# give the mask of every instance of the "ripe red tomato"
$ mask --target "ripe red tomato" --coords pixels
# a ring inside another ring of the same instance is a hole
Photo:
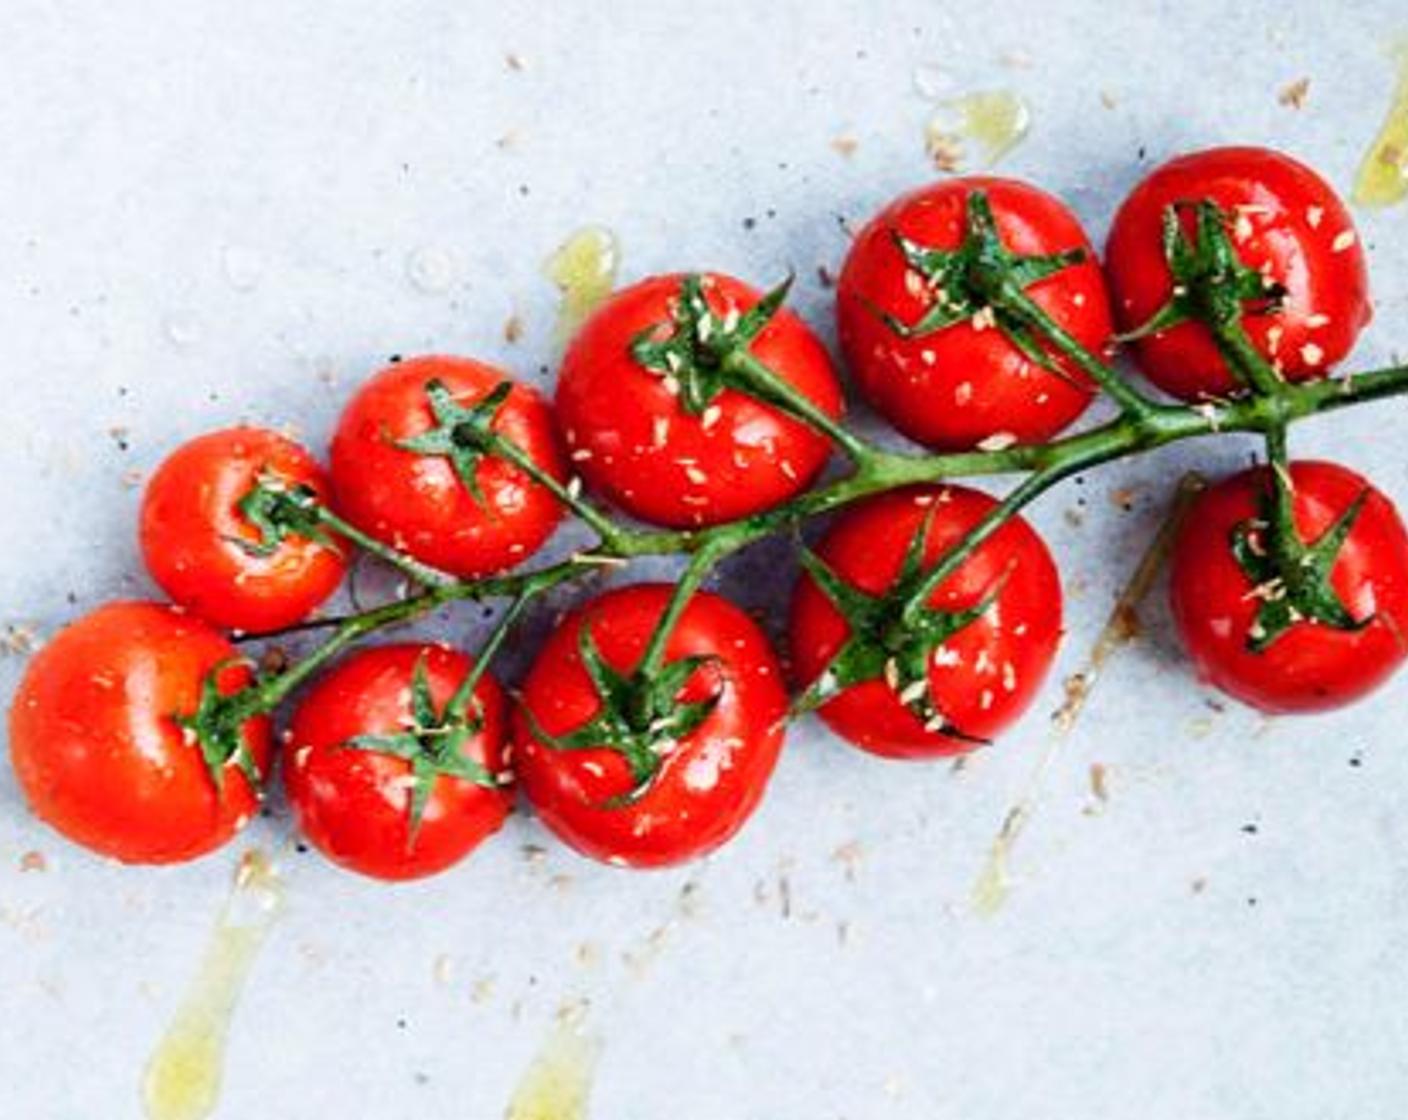
[[[1370,620],[1359,629],[1346,630],[1307,620],[1295,622],[1259,652],[1250,648],[1265,603],[1280,593],[1274,581],[1259,583],[1239,564],[1232,547],[1233,535],[1251,527],[1253,551],[1265,552],[1264,504],[1271,479],[1264,467],[1238,473],[1202,494],[1190,511],[1171,558],[1170,593],[1175,623],[1201,677],[1221,690],[1266,712],[1322,711],[1347,704],[1381,685],[1408,655],[1408,534],[1391,502],[1358,474],[1334,463],[1309,461],[1292,463],[1295,520],[1304,543],[1313,545],[1364,495],[1363,504],[1328,575],[1333,592],[1355,621]]]
[[[480,493],[473,493],[449,456],[411,450],[399,445],[442,428],[433,411],[427,388],[439,383],[459,409],[473,409],[511,378],[502,371],[470,359],[436,356],[402,361],[383,370],[365,382],[344,410],[332,443],[331,465],[338,510],[358,528],[435,568],[465,578],[481,577],[512,567],[532,555],[551,536],[563,513],[562,506],[550,492],[501,458],[485,456],[465,467]],[[515,382],[492,423],[492,430],[525,451],[532,460],[560,482],[567,477],[548,403],[532,388]],[[452,442],[453,430],[443,433]]]
[[[209,433],[180,446],[158,469],[146,488],[141,515],[140,541],[146,565],[154,580],[175,602],[217,626],[258,633],[297,624],[334,592],[347,568],[340,542],[324,532],[311,536],[283,531],[268,522],[268,534],[239,507],[260,479],[274,480],[288,488],[305,487],[317,500],[326,501],[328,486],[322,470],[305,449],[283,436],[264,429],[241,427]]]
[[[541,736],[566,737],[610,718],[583,656],[584,627],[609,672],[627,676],[634,671],[674,589],[664,584],[641,584],[610,591],[571,612],[549,638],[527,676],[515,722],[515,766],[529,799],[549,829],[582,853],[618,865],[658,867],[701,856],[731,838],[758,805],[782,744],[788,701],[774,653],[760,630],[743,612],[721,597],[700,592],[686,607],[665,647],[666,671],[678,678],[663,699],[685,706],[641,713],[647,726],[630,728],[658,758],[658,772],[635,798],[636,777],[623,754],[594,742],[555,750]],[[687,732],[669,736],[671,715],[685,715]],[[690,658],[707,659],[690,670]]]
[[[1020,257],[1046,257],[1078,249],[1085,260],[1069,264],[1024,286],[1031,299],[1086,348],[1099,353],[1107,344],[1112,326],[1103,276],[1087,236],[1072,213],[1054,197],[1019,181],[982,177],[947,179],[901,196],[884,208],[856,237],[840,275],[836,302],[839,339],[859,389],[877,410],[910,439],[941,451],[966,450],[992,439],[1030,443],[1046,441],[1078,418],[1093,398],[1091,381],[1044,345],[1032,354],[1015,343],[1007,325],[983,312],[981,299],[949,326],[906,335],[883,317],[890,316],[906,328],[914,328],[947,300],[956,308],[970,307],[962,278],[927,275],[910,261],[897,236],[917,250],[954,251],[964,243],[973,192],[986,192],[999,236],[1008,251]],[[1054,370],[1035,359],[1043,353]]]
[[[467,656],[438,645],[399,644],[365,649],[347,658],[320,679],[299,703],[285,743],[284,785],[303,834],[336,863],[362,874],[388,880],[402,880],[432,875],[453,865],[500,828],[511,807],[511,796],[499,779],[503,769],[504,697],[496,681],[485,673],[469,698],[447,711],[473,664]]]
[[[937,643],[895,624],[905,579],[930,568],[996,505],[986,494],[956,486],[926,486],[894,491],[865,500],[843,512],[819,545],[815,557],[854,594],[861,593],[872,616],[855,629],[810,572],[803,575],[792,600],[790,630],[794,673],[801,684],[814,685],[846,644],[868,672],[856,683],[844,683],[818,713],[839,736],[872,753],[893,758],[928,758],[964,753],[1001,732],[1027,708],[1051,666],[1061,633],[1061,591],[1058,573],[1043,541],[1020,516],[1003,526],[942,582],[927,603],[931,611],[977,614],[954,631],[958,619],[935,619],[939,631],[953,631]],[[912,553],[914,572],[906,573],[907,557],[928,521],[922,553]]]
[[[645,521],[675,527],[694,527],[721,523],[772,508],[805,489],[825,465],[831,451],[828,438],[742,391],[724,387],[697,416],[683,408],[678,384],[662,371],[649,369],[632,355],[633,344],[644,335],[668,335],[685,278],[679,274],[649,278],[614,295],[588,319],[564,355],[556,392],[556,407],[574,464],[585,480],[626,512]],[[778,312],[751,343],[751,354],[833,417],[840,417],[843,405],[839,382],[824,347],[800,318],[785,308]],[[702,277],[707,304],[722,322],[746,314],[761,298],[755,288],[716,272]]]
[[[132,863],[168,863],[192,859],[225,843],[246,823],[257,806],[257,793],[233,758],[223,766],[219,791],[197,743],[172,717],[195,714],[207,674],[238,656],[227,639],[198,619],[162,604],[126,601],[109,603],[73,622],[37,653],[29,665],[11,706],[9,723],[11,756],[17,778],[34,813],[70,839],[99,853]],[[242,727],[243,744],[261,774],[267,774],[271,755],[268,721],[257,717]],[[227,695],[250,683],[249,669],[232,663],[218,675],[219,690]]]
[[[1122,330],[1134,330],[1150,320],[1173,295],[1173,282],[1162,244],[1163,211],[1172,204],[1211,200],[1226,213],[1233,248],[1243,264],[1283,289],[1279,311],[1269,312],[1266,300],[1247,302],[1243,324],[1254,345],[1291,382],[1322,377],[1347,354],[1371,316],[1364,256],[1350,215],[1332,188],[1311,169],[1279,152],[1253,147],[1231,147],[1186,154],[1159,167],[1138,185],[1116,214],[1107,245],[1107,267]],[[1186,321],[1134,343],[1138,364],[1151,381],[1174,396],[1188,400],[1234,394],[1242,384],[1229,371],[1207,326]],[[1195,216],[1184,213],[1183,229],[1191,235]]]

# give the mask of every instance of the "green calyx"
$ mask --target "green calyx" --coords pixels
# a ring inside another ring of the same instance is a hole
[[[1146,323],[1119,337],[1123,342],[1156,334],[1187,321],[1197,321],[1215,330],[1237,324],[1245,313],[1272,314],[1280,312],[1287,292],[1282,285],[1242,262],[1229,232],[1229,217],[1215,202],[1207,201],[1177,203],[1166,208],[1163,217],[1163,252],[1173,280],[1172,296]],[[1194,215],[1193,229],[1190,234],[1183,216],[1190,212]]]
[[[929,678],[930,666],[946,641],[989,611],[1000,594],[1008,575],[1000,576],[975,605],[955,612],[926,606],[916,609],[913,601],[925,582],[924,550],[934,513],[931,508],[907,548],[896,580],[883,594],[873,595],[854,587],[810,550],[802,549],[799,556],[805,570],[848,623],[849,636],[817,678],[793,706],[796,711],[814,710],[846,689],[866,681],[881,679],[894,693],[901,704],[923,723],[925,731],[980,745],[986,741],[966,734],[946,717],[932,693]]]
[[[233,666],[250,664],[246,658],[231,658],[215,665],[202,680],[195,712],[174,714],[170,717],[182,730],[189,744],[199,751],[218,795],[223,795],[226,767],[233,762],[245,776],[252,788],[262,796],[263,773],[249,748],[245,735],[246,724],[264,711],[258,701],[259,690],[256,684],[226,695],[219,687],[219,677]]]
[[[449,461],[459,479],[479,506],[486,509],[486,501],[477,477],[479,464],[484,458],[498,454],[500,438],[491,427],[512,390],[512,384],[506,381],[499,384],[487,395],[468,407],[461,405],[442,381],[432,380],[425,385],[425,392],[437,425],[420,435],[397,441],[396,447],[422,455],[443,457]]]
[[[950,250],[927,247],[892,230],[890,236],[932,301],[927,311],[916,321],[909,324],[873,305],[872,310],[895,334],[907,339],[922,338],[961,323],[998,330],[1031,361],[1059,376],[1068,376],[1043,342],[1041,331],[1033,324],[1025,289],[1087,259],[1081,247],[1045,255],[1021,255],[1012,252],[1002,241],[986,191],[972,191],[966,203],[966,235],[958,248]]]
[[[255,484],[237,503],[237,509],[243,517],[259,534],[257,541],[231,537],[230,541],[252,556],[264,558],[273,555],[289,537],[300,537],[334,548],[334,542],[325,529],[323,509],[316,491],[305,483],[292,483],[272,471],[264,470],[258,474]]]
[[[622,675],[605,661],[593,637],[589,622],[584,622],[579,632],[578,646],[582,664],[600,701],[600,709],[591,720],[571,733],[556,736],[545,731],[525,705],[523,709],[536,739],[555,751],[609,750],[621,756],[629,768],[633,784],[627,792],[604,801],[597,808],[610,809],[633,805],[651,791],[666,758],[681,741],[700,727],[712,713],[722,697],[723,682],[720,676],[710,697],[696,701],[681,701],[680,693],[699,670],[718,665],[717,657],[696,655],[665,662],[656,670]]]
[[[400,732],[357,735],[341,745],[346,748],[388,755],[408,761],[411,771],[408,847],[414,843],[437,779],[442,776],[459,779],[490,789],[498,789],[506,783],[480,763],[464,754],[464,748],[483,727],[482,712],[472,696],[480,674],[473,669],[442,709],[437,707],[431,692],[427,668],[427,655],[422,653],[414,668],[411,691],[411,724]]]
[[[1374,618],[1355,619],[1334,588],[1331,579],[1334,567],[1369,494],[1364,489],[1317,542],[1305,543],[1294,524],[1276,516],[1276,499],[1270,494],[1263,496],[1261,515],[1238,524],[1231,532],[1230,546],[1235,560],[1253,586],[1249,595],[1260,602],[1246,641],[1247,649],[1260,654],[1297,623],[1308,622],[1347,632],[1362,630]],[[1273,485],[1290,485],[1279,481]]]
[[[741,313],[734,309],[721,317],[709,305],[706,289],[708,281],[698,273],[684,276],[669,320],[639,333],[631,344],[631,356],[641,367],[661,377],[677,397],[681,408],[689,415],[700,417],[724,388],[734,388],[756,396],[767,396],[740,362],[729,362],[730,355],[747,353],[758,336],[779,311],[794,281],[791,276],[768,292],[753,307]]]

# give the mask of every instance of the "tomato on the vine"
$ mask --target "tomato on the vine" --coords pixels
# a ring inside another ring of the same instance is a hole
[[[1140,182],[1118,210],[1107,242],[1107,266],[1121,329],[1131,332],[1160,324],[1154,320],[1180,293],[1167,256],[1167,236],[1177,232],[1194,244],[1198,235],[1197,203],[1208,201],[1218,207],[1235,258],[1236,289],[1242,300],[1243,326],[1256,349],[1290,382],[1321,378],[1348,353],[1371,316],[1364,255],[1351,216],[1333,189],[1314,171],[1283,153],[1255,147],[1229,147],[1191,153],[1165,163]],[[1240,389],[1206,324],[1176,315],[1167,327],[1146,332],[1134,342],[1137,363],[1152,383],[1185,401],[1230,396]],[[1165,228],[1168,208],[1175,207],[1175,224]]]
[[[1363,477],[1335,463],[1304,461],[1290,464],[1295,528],[1307,555],[1295,561],[1289,578],[1274,566],[1272,479],[1266,467],[1246,470],[1205,491],[1192,506],[1171,557],[1170,594],[1175,623],[1201,678],[1238,699],[1268,712],[1316,711],[1343,706],[1381,685],[1408,656],[1408,534],[1392,503]]]
[[[899,430],[919,443],[941,451],[967,450],[990,441],[1036,443],[1057,435],[1084,411],[1095,393],[1091,381],[1031,328],[993,303],[989,286],[999,272],[1088,351],[1099,353],[1109,342],[1111,319],[1104,279],[1089,240],[1073,214],[1058,199],[1022,182],[996,178],[969,177],[946,180],[900,196],[875,216],[855,238],[839,278],[836,309],[840,342],[861,393]]]
[[[929,758],[964,753],[996,736],[1024,711],[1045,679],[1061,635],[1061,589],[1057,570],[1043,541],[1021,517],[1013,517],[981,544],[923,600],[925,575],[991,511],[996,501],[981,492],[956,486],[921,486],[884,493],[844,510],[806,563],[792,601],[790,628],[794,676],[807,688],[806,701],[839,736],[872,753],[895,758]],[[917,600],[925,609],[906,613],[906,605]]]
[[[591,316],[570,344],[561,365],[555,401],[573,463],[587,483],[628,513],[647,522],[678,527],[706,526],[741,518],[775,506],[804,490],[824,467],[831,450],[828,438],[770,404],[731,385],[719,371],[726,348],[738,345],[834,419],[844,407],[837,377],[823,345],[799,317],[783,307],[763,316],[760,292],[731,277],[711,272],[698,276],[668,275],[649,278],[615,294]]]
[[[788,701],[777,660],[765,636],[748,616],[722,597],[700,591],[689,600],[665,643],[660,670],[643,678],[637,673],[652,635],[674,592],[668,584],[641,584],[608,592],[572,611],[546,641],[524,682],[521,705],[515,715],[514,765],[528,798],[550,830],[582,853],[619,865],[654,868],[701,856],[731,838],[757,806],[783,741]]]
[[[238,728],[229,758],[207,758],[194,732],[179,721],[197,715],[211,674],[219,694],[228,695],[246,686],[252,678],[231,643],[196,617],[156,602],[111,602],[72,622],[37,653],[25,673],[9,712],[10,749],[15,773],[33,812],[68,838],[95,851],[130,863],[170,863],[195,858],[227,842],[257,808],[258,796],[251,774],[266,775],[271,757],[268,720],[254,717]]]
[[[500,687],[487,672],[467,685],[473,664],[469,657],[439,645],[395,644],[358,651],[325,674],[299,702],[284,747],[284,782],[301,830],[316,847],[340,865],[375,878],[399,880],[428,876],[452,866],[500,828],[512,805],[504,774],[505,701]]]
[[[174,601],[216,626],[258,633],[297,624],[334,592],[347,569],[341,542],[329,534],[289,531],[261,515],[254,492],[260,483],[287,491],[302,487],[313,501],[326,501],[328,486],[323,470],[303,447],[274,431],[241,426],[207,434],[183,444],[162,463],[147,485],[141,510],[140,541],[145,563],[154,580]]]
[[[359,529],[430,566],[463,578],[476,578],[505,570],[528,558],[549,539],[564,512],[561,503],[549,490],[497,455],[478,453],[471,430],[481,423],[525,453],[542,470],[562,483],[567,475],[548,403],[536,390],[481,362],[456,357],[428,356],[397,362],[367,380],[344,409],[331,446],[331,469],[338,510]]]

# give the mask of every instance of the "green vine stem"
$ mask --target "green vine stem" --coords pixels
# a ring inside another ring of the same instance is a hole
[[[644,335],[635,343],[636,360],[664,375],[683,370],[695,379],[690,392],[702,397],[726,384],[774,404],[831,438],[853,463],[851,473],[768,511],[727,524],[692,530],[648,529],[617,520],[540,467],[525,451],[489,428],[491,418],[474,414],[450,433],[457,446],[504,459],[547,488],[597,533],[596,546],[536,571],[465,582],[428,568],[360,532],[304,493],[270,505],[275,534],[327,527],[415,578],[422,589],[410,597],[337,620],[303,624],[292,631],[332,625],[334,632],[293,667],[230,696],[214,698],[187,721],[201,737],[234,735],[242,721],[272,710],[333,657],[365,636],[459,600],[513,600],[483,648],[471,679],[476,683],[531,600],[553,587],[638,557],[676,555],[689,557],[674,593],[649,639],[634,679],[663,673],[665,645],[689,600],[720,561],[759,540],[860,500],[896,488],[976,476],[1026,475],[969,534],[928,569],[905,605],[905,618],[920,615],[936,587],[1019,510],[1074,473],[1180,441],[1239,431],[1263,436],[1276,479],[1271,539],[1292,552],[1314,552],[1295,535],[1286,447],[1287,427],[1308,417],[1408,393],[1408,364],[1298,385],[1286,382],[1253,346],[1242,325],[1243,302],[1275,300],[1258,276],[1255,286],[1219,242],[1218,215],[1200,208],[1198,244],[1166,222],[1166,245],[1185,281],[1146,331],[1197,318],[1212,332],[1225,359],[1251,392],[1233,399],[1190,404],[1162,404],[1134,388],[1114,367],[1083,347],[1027,295],[1021,281],[1035,264],[995,249],[979,202],[965,247],[948,254],[909,245],[929,268],[962,269],[971,297],[989,300],[1027,340],[1038,339],[1090,376],[1120,407],[1119,415],[1103,425],[1044,444],[936,455],[888,450],[846,430],[752,354],[749,345],[787,291],[782,284],[739,322],[699,326],[711,314],[703,298],[686,290],[671,336]]]

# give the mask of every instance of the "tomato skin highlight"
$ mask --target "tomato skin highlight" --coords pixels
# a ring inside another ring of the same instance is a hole
[[[747,615],[720,596],[700,591],[688,604],[666,646],[667,661],[698,654],[718,657],[719,665],[698,669],[680,694],[686,702],[704,700],[721,672],[724,685],[719,702],[707,719],[666,755],[654,786],[635,804],[604,808],[602,804],[631,790],[631,774],[622,757],[610,750],[557,751],[538,741],[521,709],[514,719],[514,764],[526,794],[544,823],[565,842],[587,856],[617,865],[641,868],[668,866],[708,854],[733,836],[758,806],[784,739],[788,701],[779,664],[765,636]],[[549,735],[564,735],[588,723],[601,707],[581,660],[577,640],[586,622],[605,661],[623,674],[635,668],[674,588],[664,584],[638,584],[610,591],[572,611],[546,640],[523,685],[521,702]]]
[[[1279,152],[1253,147],[1229,147],[1190,153],[1163,164],[1138,184],[1117,213],[1107,242],[1106,262],[1121,330],[1130,331],[1144,324],[1171,297],[1172,281],[1160,242],[1163,208],[1176,202],[1210,199],[1234,217],[1233,244],[1242,262],[1285,286],[1287,293],[1280,313],[1246,313],[1242,322],[1255,347],[1292,382],[1322,378],[1350,352],[1359,334],[1372,318],[1365,259],[1351,216],[1332,188],[1310,168]],[[1224,362],[1210,331],[1200,323],[1186,322],[1134,342],[1136,362],[1151,382],[1184,401],[1226,396],[1243,390]]]
[[[1305,621],[1296,623],[1259,654],[1245,647],[1259,604],[1250,580],[1237,563],[1229,544],[1234,528],[1261,513],[1260,499],[1271,481],[1264,467],[1238,473],[1198,496],[1171,556],[1169,592],[1175,624],[1200,678],[1246,704],[1271,713],[1315,712],[1345,706],[1382,685],[1408,656],[1408,534],[1392,503],[1357,473],[1331,462],[1303,461],[1291,463],[1296,523],[1304,540],[1316,541],[1367,487],[1370,494],[1348,537],[1330,579],[1335,590],[1356,620],[1373,614],[1375,619],[1360,631],[1348,632]]]
[[[20,785],[34,813],[75,843],[127,863],[163,864],[190,860],[223,845],[243,826],[258,807],[257,793],[232,761],[223,768],[223,793],[218,792],[200,752],[171,716],[195,714],[203,680],[214,667],[239,655],[223,636],[195,617],[157,602],[118,601],[101,606],[60,631],[30,662],[11,706],[9,720],[11,760]],[[263,774],[269,773],[271,750],[268,720],[259,717],[245,724],[245,742]],[[222,691],[232,693],[252,680],[248,668],[231,664],[218,678]]]
[[[140,543],[145,563],[153,579],[172,600],[215,626],[258,634],[297,624],[334,593],[347,569],[340,542],[326,544],[300,536],[286,537],[268,557],[250,554],[239,542],[257,543],[261,535],[236,508],[263,473],[268,472],[291,485],[307,485],[325,502],[329,487],[325,474],[306,449],[274,431],[240,426],[203,435],[182,445],[161,464],[147,485],[141,510]]]
[[[1060,575],[1042,539],[1018,516],[1001,528],[941,584],[929,601],[930,607],[956,611],[976,605],[1006,574],[1006,582],[991,609],[943,643],[944,657],[930,660],[927,683],[941,713],[964,735],[989,741],[1013,723],[1030,704],[1048,673],[1062,633]],[[814,551],[833,571],[855,587],[875,595],[892,587],[906,551],[931,510],[935,511],[925,543],[924,564],[929,568],[997,503],[986,494],[958,486],[917,486],[878,495],[845,509]],[[929,731],[886,682],[875,678],[846,688],[820,707],[818,715],[841,738],[870,753],[894,759],[929,759],[967,753],[977,745],[941,731]],[[794,676],[801,685],[808,685],[820,675],[849,635],[849,623],[806,572],[793,593],[789,628]]]
[[[693,417],[684,411],[662,377],[641,367],[631,355],[631,345],[641,333],[670,320],[670,311],[684,277],[678,274],[652,277],[616,293],[587,320],[564,354],[554,401],[574,465],[587,483],[627,513],[646,522],[680,528],[719,524],[773,508],[806,489],[823,468],[831,453],[830,440],[776,409],[734,389],[724,389],[712,403],[716,411]],[[844,406],[839,381],[824,347],[802,320],[784,306],[763,330],[750,348],[755,357],[837,419]],[[732,307],[744,313],[760,299],[760,292],[730,276],[707,273],[709,305],[722,317]]]
[[[444,457],[422,455],[395,444],[433,429],[435,422],[425,391],[430,381],[440,381],[463,407],[478,402],[511,377],[503,371],[470,359],[429,355],[399,362],[380,371],[363,384],[342,413],[331,447],[332,478],[339,511],[359,529],[433,567],[465,579],[498,573],[525,561],[550,538],[565,511],[556,498],[517,468],[498,458],[486,457],[477,464],[476,477],[486,503],[481,507]],[[551,412],[545,399],[532,387],[516,382],[492,429],[527,452],[533,461],[562,483],[568,478]]]
[[[412,842],[410,823],[410,761],[387,754],[342,745],[355,736],[404,732],[412,720],[411,689],[417,663],[424,657],[431,695],[441,710],[474,665],[470,657],[439,645],[395,644],[364,649],[346,658],[318,680],[302,699],[291,722],[284,752],[284,786],[303,835],[334,863],[360,874],[386,880],[407,880],[436,874],[459,862],[501,827],[512,806],[508,788],[491,789],[455,776],[438,775]],[[504,769],[505,698],[497,682],[486,673],[473,693],[482,713],[483,727],[463,745],[466,755],[497,775]]]
[[[878,316],[877,308],[908,324],[919,322],[935,298],[910,278],[915,276],[891,236],[896,232],[929,248],[956,249],[963,241],[968,198],[978,189],[987,192],[1002,239],[1011,251],[1025,255],[1042,255],[1080,248],[1087,258],[1026,288],[1029,297],[1091,351],[1099,353],[1107,346],[1112,329],[1105,281],[1089,239],[1072,213],[1058,199],[1020,181],[977,176],[951,179],[916,189],[892,201],[861,230],[849,251],[838,282],[836,310],[839,339],[858,389],[877,410],[908,438],[937,451],[968,451],[989,438],[1006,434],[1023,444],[1043,442],[1058,434],[1084,412],[1095,394],[1088,377],[1063,365],[1064,378],[1031,361],[998,329],[961,322],[922,337],[901,337]]]

